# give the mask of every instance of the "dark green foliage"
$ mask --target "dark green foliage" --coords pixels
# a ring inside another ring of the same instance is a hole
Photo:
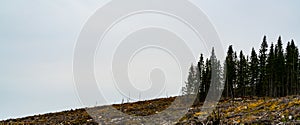
[[[225,85],[224,92],[225,97],[230,97],[234,98],[234,86],[236,79],[236,64],[235,62],[236,56],[233,50],[232,46],[229,46],[227,54],[226,61],[225,59],[226,70],[224,71],[226,75],[225,76]]]
[[[250,68],[249,72],[250,76],[250,87],[251,95],[255,95],[256,93],[254,92],[257,92],[256,89],[257,84],[260,84],[258,83],[259,81],[259,61],[256,53],[254,48],[252,48],[252,50],[250,60],[251,60],[250,64]]]
[[[238,68],[237,81],[237,93],[239,93],[239,96],[245,96],[246,94],[246,87],[248,79],[247,74],[247,68],[248,66],[247,61],[242,51],[241,50],[239,57],[238,66],[237,70]]]
[[[276,86],[274,85],[275,81],[274,78],[276,74],[275,73],[275,66],[276,68],[275,62],[275,58],[274,45],[272,42],[270,49],[267,61],[267,65],[266,69],[267,73],[267,88],[266,95],[269,96],[276,96],[274,92]]]
[[[300,94],[300,58],[299,51],[294,41],[288,42],[285,50],[283,49],[283,45],[281,37],[279,37],[276,44],[271,43],[268,51],[267,37],[264,36],[258,54],[253,47],[250,56],[244,55],[243,51],[240,51],[239,55],[233,50],[233,46],[231,44],[228,49],[226,58],[224,62],[224,66],[222,68],[220,61],[216,57],[214,50],[212,50],[211,57],[206,59],[204,63],[204,58],[201,53],[200,59],[197,66],[196,74],[197,84],[193,87],[195,87],[194,93],[197,93],[198,98],[197,102],[203,101],[206,97],[210,88],[211,87],[216,96],[223,88],[223,97],[228,98],[232,98],[244,96],[275,97],[281,97],[289,95],[295,95]],[[220,87],[224,84],[224,88]],[[191,79],[190,77],[187,79]]]
[[[287,76],[286,78],[287,86],[286,90],[288,95],[293,94],[291,95],[299,94],[299,90],[300,91],[298,83],[299,83],[299,77],[298,73],[299,71],[298,67],[299,65],[298,56],[299,54],[298,49],[295,45],[294,41],[293,39],[290,43],[289,41],[286,50],[286,72]]]
[[[275,73],[276,71],[275,81],[275,85],[277,85],[277,96],[282,96],[280,97],[287,95],[287,93],[285,92],[287,92],[285,88],[286,88],[285,81],[286,76],[285,71],[285,58],[284,56],[282,44],[281,37],[279,37],[275,48],[275,62],[276,68]]]
[[[264,36],[259,53],[259,82],[256,86],[256,95],[261,97],[262,96],[263,96],[265,91],[266,91],[267,82],[266,75],[266,69],[267,51],[268,44],[267,43],[266,36]]]

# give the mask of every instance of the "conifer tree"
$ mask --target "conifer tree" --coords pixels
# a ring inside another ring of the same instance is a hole
[[[293,39],[291,42],[288,42],[286,50],[286,67],[287,79],[286,77],[287,86],[288,88],[286,89],[291,91],[287,93],[290,95],[291,94],[297,94],[298,88],[297,84],[298,82],[298,65],[298,54],[299,56],[298,48],[295,46],[294,41]]]
[[[287,75],[286,80],[287,84],[287,88],[291,90],[292,85],[291,85],[293,81],[292,79],[293,75],[292,77],[293,73],[292,74],[293,70],[293,56],[292,56],[293,54],[290,42],[287,43],[286,52],[286,61],[285,59],[286,63],[285,61],[286,65],[286,71]]]
[[[235,66],[235,55],[231,44],[228,49],[227,55],[226,57],[225,64],[226,70],[223,72],[227,72],[225,74],[225,87],[223,92],[224,92],[225,97],[229,97],[234,98],[234,83],[236,75]]]
[[[258,82],[259,78],[259,61],[256,53],[254,48],[252,48],[252,50],[250,60],[250,78],[251,76],[250,80],[250,84],[251,88],[250,86],[251,89],[250,89],[252,93],[252,95],[253,95],[257,94],[255,93],[256,91],[256,87],[259,81]]]
[[[274,81],[275,73],[274,75],[275,69],[274,61],[275,57],[274,48],[274,44],[272,43],[270,47],[270,50],[268,55],[266,68],[267,74],[266,72],[267,76],[267,96],[274,96],[274,92],[273,92],[275,84],[274,86]]]
[[[275,56],[276,73],[275,82],[276,80],[275,84],[277,85],[277,91],[278,97],[282,97],[286,95],[287,95],[286,87],[285,82],[285,76],[286,78],[285,69],[285,60],[282,46],[282,42],[281,37],[279,37],[275,48],[276,55]]]
[[[256,95],[262,97],[260,96],[264,96],[266,89],[266,65],[267,53],[266,55],[267,51],[267,47],[268,47],[266,36],[264,36],[259,53],[259,82],[256,86]]]
[[[220,63],[217,58],[215,54],[214,48],[212,48],[212,51],[210,59],[211,69],[210,67],[211,77],[210,75],[211,79],[211,82],[210,87],[211,87],[213,91],[211,96],[213,97],[211,98],[215,98],[218,95],[220,90],[219,88],[221,84],[221,67]]]
[[[186,83],[185,81],[186,85],[184,90],[186,91],[184,93],[188,95],[192,94],[196,94],[194,92],[195,86],[197,83],[196,70],[193,64],[191,64],[189,71],[188,77]]]
[[[209,59],[206,59],[205,65],[205,69],[203,77],[204,82],[203,80],[204,84],[204,96],[206,97],[209,90],[209,89],[211,82],[211,63]]]
[[[245,96],[246,94],[246,85],[247,79],[246,81],[247,77],[247,62],[245,57],[242,51],[240,51],[238,64],[238,68],[237,72],[238,72],[237,76],[238,80],[237,78],[237,84],[238,92],[240,96]]]
[[[199,59],[197,67],[198,69],[198,75],[197,73],[198,77],[199,87],[197,88],[197,92],[196,99],[194,103],[194,105],[196,105],[200,104],[201,101],[204,101],[205,97],[204,94],[205,96],[204,92],[205,90],[204,86],[205,87],[203,78],[204,70],[204,58],[202,53],[200,56],[200,61]]]

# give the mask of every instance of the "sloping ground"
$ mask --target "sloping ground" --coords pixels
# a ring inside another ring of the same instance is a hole
[[[222,124],[300,124],[300,96],[288,96],[290,97],[276,98],[238,98],[233,101],[231,100],[224,100],[220,102],[215,111],[205,120],[201,121],[196,118],[206,113],[207,112],[201,112],[196,108],[192,109],[192,117],[187,118],[183,118],[184,123],[191,123],[193,120],[198,123],[204,123],[211,122],[211,124],[214,120],[217,124],[219,120]]]
[[[272,124],[279,123],[297,121],[297,119],[299,124],[300,122],[300,100],[299,96],[293,96],[295,97],[290,97],[271,99],[260,99],[256,101],[250,100],[234,102],[230,107],[230,102],[225,102],[222,104],[228,104],[229,106],[224,105],[223,109],[222,110],[222,114],[224,118],[229,123],[274,123]]]
[[[15,119],[11,119],[3,121],[0,122],[0,125],[21,125],[43,124],[53,125],[56,124],[85,124],[94,125],[92,124],[98,125],[95,123],[93,123],[91,119],[92,119],[84,109],[79,109],[75,110],[71,110],[62,112],[45,114],[43,115],[39,115],[31,116],[23,118]]]
[[[189,109],[187,114],[177,122],[165,121],[170,117],[167,115],[177,115],[175,114],[167,114],[163,117],[155,120],[162,124],[176,124],[180,125],[189,124],[204,124],[208,123],[223,124],[289,124],[300,124],[300,96],[288,96],[290,97],[276,98],[237,98],[234,100],[226,100],[220,101],[217,107],[212,114],[207,114],[207,112],[201,112],[201,108],[196,106]],[[142,119],[136,119],[131,115],[144,116],[155,114],[166,109],[175,100],[175,97],[170,98],[158,99],[134,103],[120,104],[113,105],[113,107],[129,115],[125,117],[114,114],[110,108],[113,108],[110,106],[106,106],[91,108],[87,109],[93,111],[88,113],[97,113],[101,112],[100,116],[93,120],[84,109],[73,110],[56,113],[52,113],[27,117],[18,119],[11,119],[0,122],[0,125],[5,124],[89,124],[97,124],[96,121],[102,124],[136,124],[149,123],[149,121],[145,121]],[[205,115],[209,115],[208,119],[200,119],[199,117]],[[176,111],[176,108],[172,109]]]

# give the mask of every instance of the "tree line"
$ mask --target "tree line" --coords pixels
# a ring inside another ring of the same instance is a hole
[[[284,49],[281,37],[279,37],[276,43],[268,44],[266,35],[264,36],[258,52],[253,47],[250,55],[246,55],[242,50],[237,53],[231,44],[228,48],[226,58],[222,67],[220,59],[218,61],[213,48],[210,57],[204,60],[203,54],[200,54],[200,58],[196,66],[192,64],[190,67],[188,77],[184,87],[181,89],[184,95],[196,94],[199,101],[203,101],[207,95],[210,88],[214,95],[221,94],[225,98],[246,97],[244,96],[273,97],[280,97],[300,94],[300,57],[298,48],[295,44],[294,40],[289,41]]]

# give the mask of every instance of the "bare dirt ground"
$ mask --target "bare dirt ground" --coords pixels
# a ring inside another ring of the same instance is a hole
[[[213,113],[209,114],[207,112],[201,111],[201,105],[185,109],[189,111],[179,120],[175,122],[165,119],[170,119],[170,115],[178,115],[176,114],[169,114],[154,120],[162,124],[175,124],[179,125],[194,124],[196,125],[201,124],[268,124],[300,124],[300,96],[287,96],[289,97],[275,98],[259,98],[255,97],[251,98],[246,98],[224,99],[220,101]],[[89,115],[85,109],[81,109],[38,115],[15,119],[9,119],[4,121],[0,121],[0,125],[17,124],[40,124],[42,125],[47,124],[51,125],[53,124],[74,125],[78,124],[83,125],[111,124],[144,124],[150,122],[143,119],[137,119],[131,116],[147,116],[159,113],[169,107],[176,97],[167,98],[157,99],[132,103],[118,104],[107,106],[88,108],[90,114],[91,113],[100,114],[94,119]],[[111,110],[111,107],[129,115],[126,117],[114,114]],[[207,119],[200,119],[199,116],[208,115]],[[176,111],[176,108],[172,109]]]

